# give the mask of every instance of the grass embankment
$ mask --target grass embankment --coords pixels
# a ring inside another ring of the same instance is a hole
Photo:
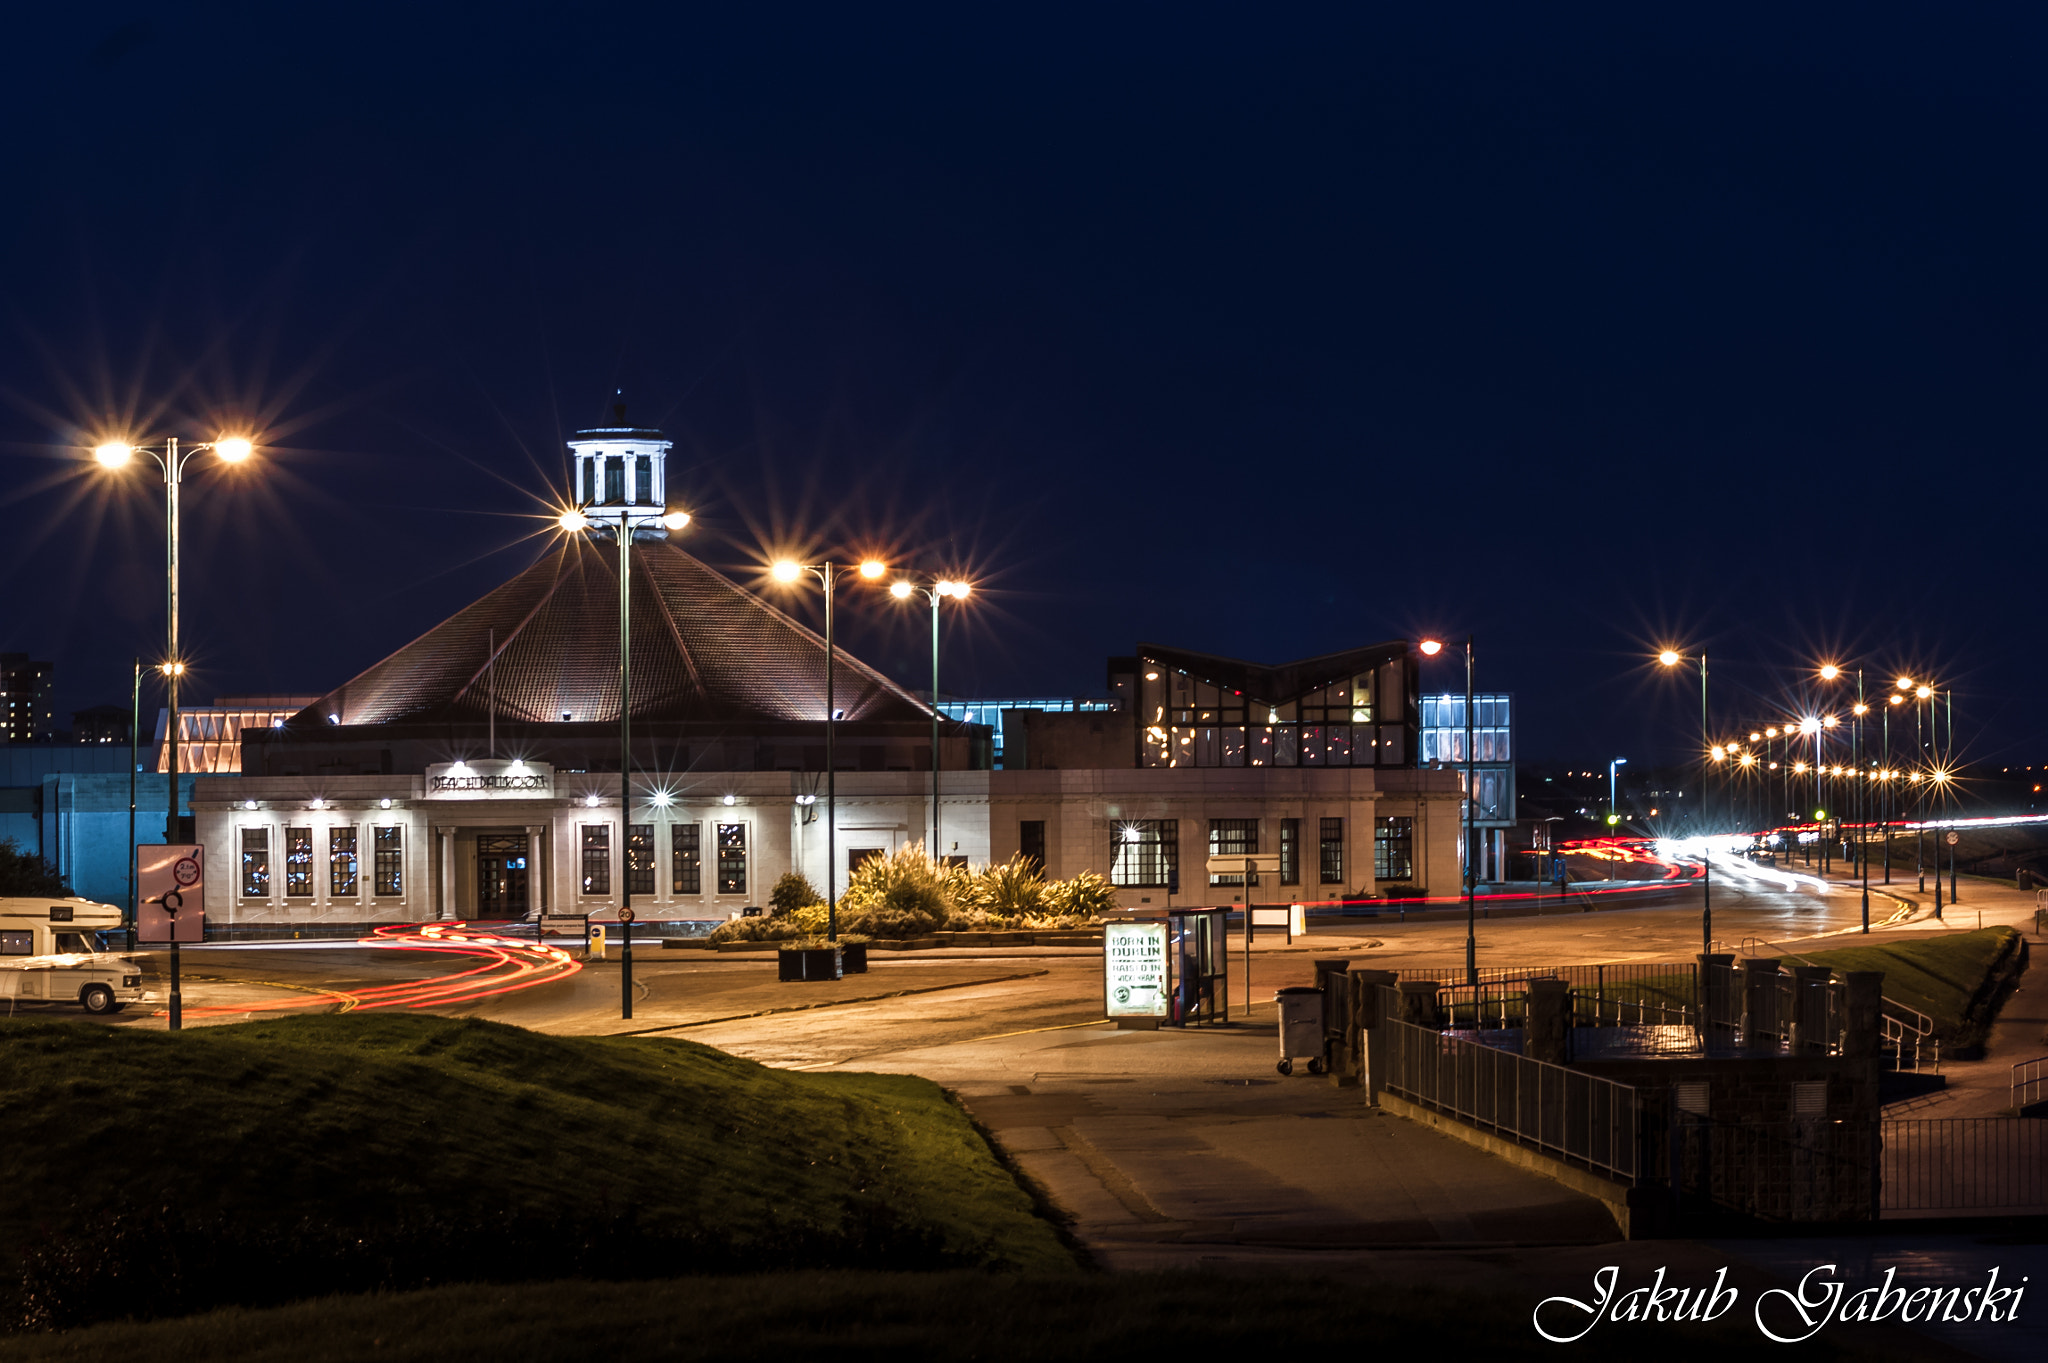
[[[1953,933],[1917,933],[1895,936],[1872,944],[1804,953],[1798,959],[1839,971],[1874,970],[1884,971],[1883,997],[1931,1017],[1946,1054],[1981,1045],[2024,963],[2025,941],[2020,934],[2008,926]]]
[[[663,1360],[884,1359],[899,1363],[969,1358],[992,1361],[1266,1357],[1314,1349],[1349,1355],[1404,1350],[1428,1356],[1555,1360],[1561,1351],[1537,1337],[1529,1322],[1534,1293],[1486,1295],[1294,1276],[1128,1275],[1020,1279],[988,1274],[861,1274],[784,1274],[623,1284],[563,1282],[537,1287],[472,1286],[311,1302],[265,1311],[232,1310],[152,1324],[122,1324],[0,1341],[0,1363],[71,1363],[108,1358],[141,1358],[157,1363],[352,1363],[359,1359],[508,1363]],[[1631,1347],[1652,1347],[1661,1360],[1719,1363],[1758,1338],[1746,1317],[1746,1303],[1716,1323],[1603,1325],[1582,1348],[1617,1347],[1603,1332],[1627,1329]],[[1925,1341],[1867,1339],[1844,1330],[1801,1349],[1801,1358],[1905,1359],[1925,1356]]]
[[[354,1015],[312,1017],[166,1033],[45,1021],[0,1024],[0,1270],[24,1272],[18,1320],[49,1325],[94,1318],[111,1306],[164,1315],[223,1303],[270,1304],[317,1292],[582,1275],[609,1277],[801,1267],[1072,1269],[1073,1259],[959,1109],[929,1081],[888,1075],[811,1075],[775,1070],[684,1040],[553,1037],[477,1020]]]

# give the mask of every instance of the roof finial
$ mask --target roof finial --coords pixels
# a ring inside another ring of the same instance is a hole
[[[625,426],[626,406],[623,400],[623,390],[620,388],[615,391],[615,396],[618,400],[614,402],[613,411],[615,424],[621,427]]]

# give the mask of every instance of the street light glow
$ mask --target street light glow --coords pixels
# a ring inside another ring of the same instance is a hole
[[[1930,698],[1933,693],[1932,688],[1926,685],[1921,685],[1916,688],[1914,693],[1917,698],[1923,700]]]
[[[865,560],[858,566],[861,577],[871,580],[878,579],[886,572],[886,565],[880,561],[872,560]]]
[[[1913,685],[1912,680],[1908,677],[1902,675],[1896,679],[1895,685],[1898,690],[1903,691],[1910,690]]]
[[[692,521],[689,513],[679,510],[666,512],[661,519],[662,524],[667,530],[678,531],[686,527]]]
[[[1660,664],[1667,667],[1676,665],[1681,659],[1681,655],[1675,651],[1667,649],[1661,652],[1658,657]]]
[[[590,523],[588,517],[578,510],[572,509],[561,514],[558,518],[558,525],[562,530],[572,533],[579,532],[587,528]]]
[[[1812,717],[1807,717],[1800,721],[1800,732],[1807,734],[1817,733],[1820,727],[1819,719]]]
[[[1825,727],[1830,728],[1837,727],[1839,723],[1838,717],[1832,714],[1825,717],[1822,722]]]
[[[907,599],[913,594],[914,588],[910,581],[900,580],[890,584],[890,594],[897,599]]]
[[[966,593],[964,585],[948,580],[941,580],[936,585],[936,591],[942,597],[963,597]]]
[[[1840,675],[1840,670],[1835,664],[1825,664],[1820,667],[1819,676],[1824,680],[1832,681]]]
[[[231,463],[240,463],[250,458],[253,453],[253,443],[249,439],[241,437],[221,437],[214,442],[215,451],[223,461]]]
[[[796,581],[802,570],[800,565],[793,561],[783,560],[774,564],[771,570],[772,576],[776,581],[786,583]]]
[[[134,452],[133,447],[125,443],[111,442],[98,445],[93,451],[94,458],[103,466],[111,468],[123,466],[129,461]]]
[[[1419,647],[1421,652],[1427,656],[1434,656],[1441,652],[1443,646],[1440,641],[1432,639],[1425,639],[1420,642]]]

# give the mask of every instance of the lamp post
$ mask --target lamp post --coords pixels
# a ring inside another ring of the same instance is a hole
[[[890,585],[891,596],[902,601],[922,591],[929,599],[931,628],[932,794],[930,852],[935,861],[940,856],[940,714],[939,707],[940,601],[948,598],[964,602],[970,591],[969,583],[940,578],[924,584],[900,579]]]
[[[1617,826],[1619,817],[1618,802],[1618,766],[1627,764],[1628,760],[1624,757],[1616,757],[1609,762],[1610,788],[1610,827]]]
[[[1864,770],[1861,743],[1861,726],[1869,708],[1864,698],[1862,669],[1857,669],[1857,700],[1853,710],[1855,718],[1852,736],[1852,751],[1855,757],[1858,838],[1856,843],[1861,884],[1862,933],[1868,934],[1870,927],[1870,905],[1868,839],[1869,807],[1869,774]]]
[[[837,943],[836,896],[836,744],[834,601],[836,579],[846,569],[829,561],[811,565],[785,560],[774,563],[771,572],[775,581],[786,584],[798,580],[807,571],[820,582],[823,594],[826,649],[826,682],[825,755],[827,786],[827,847],[828,943]],[[871,581],[879,580],[886,571],[886,565],[873,559],[860,562],[857,572],[861,578]]]
[[[1707,813],[1707,793],[1711,756],[1708,655],[1703,649],[1698,657],[1700,684],[1701,799],[1701,822],[1704,835]],[[1711,843],[1703,841],[1702,860],[1702,918],[1703,952],[1712,953],[1711,916]],[[1677,667],[1683,660],[1683,654],[1667,648],[1658,655],[1660,665],[1668,668]]]
[[[131,753],[129,766],[130,786],[128,833],[129,853],[127,870],[128,876],[128,891],[126,905],[126,946],[131,952],[135,949],[138,921],[136,869],[137,821],[137,771],[139,764],[139,703],[141,668],[139,656],[134,658],[131,703]]]
[[[124,467],[138,454],[145,454],[159,465],[165,479],[167,626],[165,660],[160,667],[167,680],[167,722],[166,737],[169,779],[165,843],[183,842],[183,823],[179,816],[178,774],[179,742],[178,683],[187,669],[180,652],[180,496],[183,474],[192,457],[204,450],[213,450],[222,462],[238,465],[251,457],[255,448],[248,438],[224,435],[213,441],[193,443],[182,448],[177,437],[167,438],[161,450],[117,441],[103,443],[93,448],[94,459],[108,469]]]
[[[658,510],[643,503],[621,502],[614,534],[618,551],[620,683],[620,787],[621,805],[620,840],[621,1008],[622,1021],[633,1018],[632,951],[631,926],[635,915],[631,905],[633,864],[632,832],[631,669],[630,551],[636,516],[644,522],[658,519],[661,526],[670,531],[683,529],[691,521],[687,512]],[[573,507],[558,517],[559,527],[573,534],[593,527],[593,520],[581,509]],[[651,864],[653,848],[648,849]]]
[[[1474,827],[1476,809],[1475,730],[1474,650],[1472,636],[1468,634],[1465,650],[1466,689],[1465,706],[1466,733],[1465,742],[1466,773],[1465,830],[1465,893],[1468,922],[1466,950],[1466,973],[1468,986],[1477,986],[1475,887],[1477,849],[1475,844]],[[1250,901],[1247,893],[1247,915]]]

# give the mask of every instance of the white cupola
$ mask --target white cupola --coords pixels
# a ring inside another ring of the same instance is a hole
[[[663,519],[668,514],[665,461],[672,444],[659,430],[630,427],[625,422],[625,406],[622,400],[613,405],[614,426],[579,430],[567,444],[572,456],[570,500],[588,517],[592,530],[616,532],[622,512],[636,537],[667,538],[668,528]]]

